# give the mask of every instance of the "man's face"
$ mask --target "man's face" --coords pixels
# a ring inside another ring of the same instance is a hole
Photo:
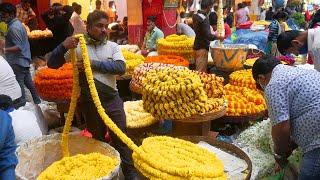
[[[286,50],[286,53],[291,54],[297,55],[296,56],[300,54],[300,49],[303,48],[303,47],[305,43],[302,42],[298,40],[294,40],[291,42],[292,46]]]
[[[93,38],[97,40],[102,41],[106,39],[107,37],[108,20],[103,18],[98,21],[94,23],[92,27],[88,27],[88,34]]]
[[[80,9],[79,9],[75,12],[79,15],[81,15],[82,11],[81,7]]]
[[[101,4],[97,4],[96,7],[97,10],[100,10],[101,8]]]
[[[147,23],[147,30],[150,31],[154,29],[155,25],[156,24],[152,21],[148,20]]]

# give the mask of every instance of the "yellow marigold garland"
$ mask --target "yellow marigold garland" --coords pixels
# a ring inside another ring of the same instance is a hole
[[[133,154],[134,164],[143,175],[151,179],[167,179],[168,177],[171,179],[226,179],[226,175],[223,171],[223,165],[221,161],[217,159],[215,155],[207,150],[201,148],[190,142],[168,137],[151,137],[144,140],[143,145],[139,147],[119,129],[107,115],[101,104],[94,82],[85,40],[82,35],[78,35],[75,37],[79,38],[87,80],[89,85],[91,95],[99,114],[105,123],[129,148],[133,150]],[[68,115],[68,122],[65,126],[64,134],[67,135],[67,126],[71,126],[71,118],[69,118],[69,114],[72,114],[72,107],[75,108],[76,104],[70,104],[70,110],[71,110]],[[67,152],[66,138],[62,138],[62,148]],[[156,149],[152,147],[161,146],[162,143],[165,143],[164,149]],[[171,163],[173,158],[179,162],[183,162],[184,164],[175,163],[173,166]],[[165,158],[162,158],[163,161],[159,161],[158,156],[166,154]],[[196,166],[191,164],[190,162],[199,162]],[[74,90],[79,92],[79,87]],[[189,167],[184,166],[189,163]]]
[[[65,123],[62,135],[62,140],[61,142],[63,157],[67,157],[69,156],[68,145],[68,137],[74,115],[75,110],[77,105],[77,100],[80,94],[79,79],[79,73],[77,68],[74,68],[73,71],[73,86],[71,100],[67,117]],[[71,49],[70,52],[72,64],[74,64],[76,61],[76,53],[75,49]]]

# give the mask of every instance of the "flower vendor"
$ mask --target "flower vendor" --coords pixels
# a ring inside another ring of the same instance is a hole
[[[96,10],[88,15],[87,20],[87,30],[86,41],[94,77],[96,87],[103,107],[108,115],[124,133],[126,130],[126,118],[123,106],[123,102],[119,96],[116,86],[116,75],[121,75],[125,73],[126,67],[125,61],[119,47],[116,43],[107,40],[107,36],[108,16],[102,11]],[[79,74],[81,91],[80,102],[80,110],[83,114],[86,121],[88,130],[93,134],[93,137],[101,141],[105,141],[106,127],[99,115],[90,94],[89,87],[85,76],[83,62],[81,54],[80,46],[78,46],[78,40],[74,37],[69,37],[53,51],[48,61],[48,67],[53,68],[58,68],[63,65],[66,61],[64,57],[69,55],[68,50],[73,48],[77,48],[77,56],[78,60],[76,64],[80,72]],[[132,161],[131,153],[127,146],[123,143],[120,140],[114,133],[110,132],[111,137],[115,148],[118,150],[121,156],[121,167],[126,179],[130,180],[138,177]]]
[[[156,16],[149,16],[147,19],[147,31],[145,35],[144,40],[142,47],[141,54],[145,56],[150,56],[157,55],[156,50],[157,52],[157,40],[161,38],[164,38],[164,35],[162,31],[157,27],[156,26]]]
[[[17,80],[20,86],[22,93],[22,100],[25,105],[26,101],[24,86],[25,86],[30,90],[34,103],[37,104],[41,103],[40,97],[38,95],[30,73],[31,54],[30,49],[30,45],[28,39],[27,33],[24,27],[20,21],[16,17],[16,7],[9,3],[2,3],[0,6],[0,12],[2,15],[2,20],[8,24],[8,31],[6,36],[6,40],[5,47],[3,50],[5,54],[6,59],[12,68],[15,74]]]
[[[177,34],[180,35],[185,35],[190,38],[192,38],[196,36],[194,31],[188,24],[182,23],[178,23],[176,27],[177,31]]]
[[[264,56],[256,61],[253,66],[252,73],[255,80],[264,91],[269,113],[269,117],[272,123],[272,137],[274,144],[274,156],[276,161],[281,168],[285,168],[288,162],[287,158],[291,155],[293,150],[298,146],[303,150],[303,157],[301,163],[301,173],[299,179],[303,180],[308,179],[320,179],[320,94],[320,72],[307,70],[304,69],[280,64],[280,61],[273,57],[269,56]]]
[[[287,13],[286,13],[283,11],[279,11],[275,14],[274,19],[269,26],[268,43],[266,52],[267,54],[275,56],[279,56],[280,54],[277,48],[277,43],[276,45],[278,35],[285,31],[284,22],[286,21],[287,17]]]
[[[223,39],[222,37],[218,37],[211,34],[209,20],[207,16],[210,12],[214,3],[210,0],[204,0],[202,1],[201,2],[201,8],[198,12],[193,15],[193,24],[196,35],[194,43],[195,56],[196,70],[198,71],[205,72],[207,71],[208,57],[208,53],[210,41],[212,41],[218,39]]]
[[[14,107],[17,109],[22,106],[23,106],[25,102],[22,102],[21,96],[22,96],[21,88],[20,87],[15,77],[15,75],[12,69],[8,63],[4,58],[0,56],[0,92],[10,97],[13,101]]]
[[[314,64],[314,68],[319,71],[320,71],[320,43],[319,45],[320,39],[320,28],[315,28],[317,29],[308,29],[307,31],[303,31],[303,32],[295,30],[289,31],[284,32],[280,34],[277,40],[277,47],[281,54],[285,54],[290,53],[297,55],[301,54],[305,54],[309,53],[309,54],[312,59]]]
[[[32,30],[36,28],[36,27],[31,25],[36,24],[37,24],[36,21],[37,23],[36,15],[34,11],[32,10],[31,5],[29,0],[21,0],[21,3],[16,6],[17,12],[16,11],[17,17],[22,23],[23,23],[29,26],[28,27],[32,29]]]
[[[18,163],[17,156],[16,158],[15,152],[16,148],[14,131],[13,130],[11,117],[9,115],[6,111],[0,110],[0,162],[0,179],[11,180],[15,180],[15,168]]]

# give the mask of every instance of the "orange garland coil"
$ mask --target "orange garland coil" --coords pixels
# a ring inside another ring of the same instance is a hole
[[[159,56],[151,56],[146,58],[145,63],[159,63],[170,64],[174,65],[179,66],[189,67],[189,61],[185,59],[182,57],[174,55],[161,55]]]

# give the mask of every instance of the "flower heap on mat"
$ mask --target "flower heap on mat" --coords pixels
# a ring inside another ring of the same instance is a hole
[[[146,58],[145,63],[151,63],[155,62],[157,63],[172,64],[178,66],[190,67],[189,66],[189,61],[179,56],[173,55],[162,55],[158,56],[150,56]]]
[[[127,50],[122,50],[122,53],[126,61],[126,74],[130,74],[129,75],[133,74],[135,68],[140,65],[144,63],[145,58],[141,55],[133,53]]]
[[[69,179],[83,179],[87,180],[96,179],[109,175],[115,168],[119,163],[117,159],[97,153],[91,153],[86,155],[80,154],[70,157],[65,157],[61,160],[55,162],[39,175],[37,179],[40,180]]]
[[[73,70],[72,65],[71,63],[67,63],[60,68],[58,69],[52,69],[48,68],[40,69],[37,73],[34,79],[35,85],[38,92],[41,97],[42,98],[46,100],[70,100],[72,92],[72,84],[73,80],[72,76]]]
[[[190,117],[197,114],[200,114],[216,110],[223,106],[223,99],[221,98],[212,99],[208,100],[208,97],[204,89],[199,75],[186,68],[184,69],[163,68],[149,71],[144,79],[143,84],[142,98],[144,105],[144,109],[158,119],[182,119]]]
[[[165,38],[162,38],[157,41],[157,46],[158,54],[161,55],[177,55],[183,57],[188,60],[192,59],[194,56],[193,43],[194,45],[194,38],[188,38],[187,36],[183,35],[178,36],[180,35],[172,34],[174,35],[170,35]]]
[[[167,67],[178,69],[185,69],[185,67],[180,66],[176,66],[167,64],[157,63],[144,63],[144,64],[137,67],[134,72],[130,84],[131,91],[132,90],[137,93],[142,94],[142,88],[143,80],[146,76],[147,72],[154,69],[159,69]]]
[[[53,35],[52,31],[48,29],[42,30],[36,30],[30,31],[30,28],[23,23],[22,23],[27,33],[28,37],[28,38],[33,39],[40,39],[50,37],[54,36]]]
[[[143,145],[139,147],[119,129],[107,115],[101,104],[94,82],[85,40],[82,35],[78,35],[80,41],[80,45],[84,62],[85,72],[89,86],[91,95],[99,114],[105,123],[133,152],[133,158],[135,167],[146,177],[150,179],[222,179],[226,179],[223,167],[223,163],[216,156],[216,155],[187,141],[166,137],[151,137],[144,140]],[[64,134],[68,135],[68,129],[70,129],[71,123],[72,118],[68,118],[64,128]],[[72,117],[73,115],[72,109],[75,109],[76,103],[76,98],[72,98],[70,110],[68,117]],[[65,148],[64,151],[69,152],[65,142],[68,139],[62,138],[62,148]],[[161,148],[151,148],[155,146],[161,146]],[[176,163],[171,163],[173,158]],[[79,88],[75,88],[76,91],[79,91]],[[64,153],[64,155],[68,155],[68,153]]]
[[[228,106],[226,115],[233,116],[246,116],[255,114],[263,112],[266,110],[266,104],[263,95],[261,91],[257,90],[255,80],[253,79],[251,70],[242,70],[234,72],[230,75],[230,83],[224,87],[226,98],[228,102]]]
[[[124,102],[124,108],[126,115],[127,128],[139,128],[146,127],[153,124],[157,122],[157,120],[149,113],[144,110],[142,100],[138,100],[140,101],[130,101]]]

